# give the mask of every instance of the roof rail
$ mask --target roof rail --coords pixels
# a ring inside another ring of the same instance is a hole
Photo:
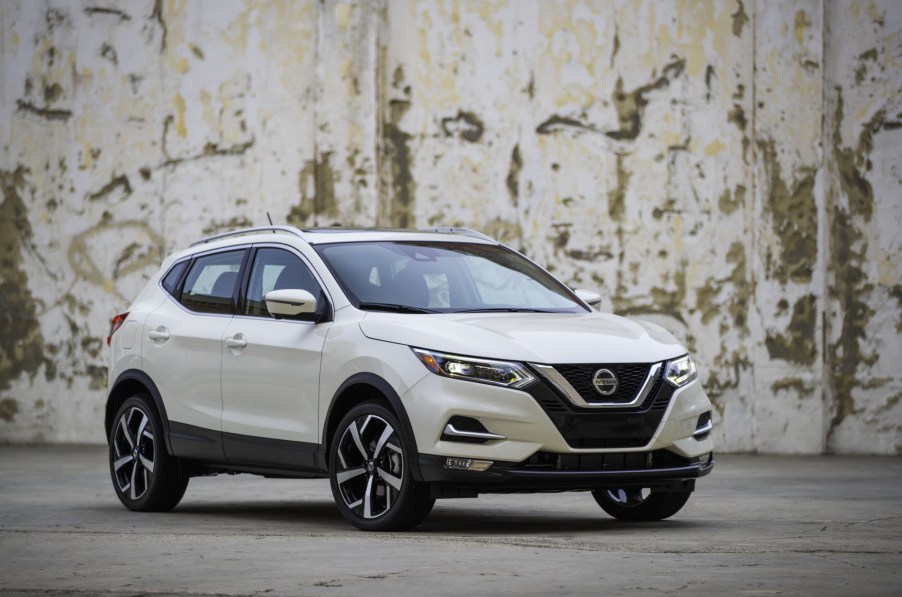
[[[459,227],[436,227],[421,229],[423,231],[451,234],[456,234],[493,242],[497,243],[498,241],[480,232],[471,229]]]
[[[280,232],[294,235],[302,239],[306,239],[300,230],[294,227],[286,226],[263,226],[259,227],[253,227],[240,229],[214,235],[203,238],[189,245],[192,247],[228,237],[266,232],[270,231],[274,233]]]

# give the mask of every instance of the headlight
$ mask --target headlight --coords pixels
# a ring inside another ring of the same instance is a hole
[[[667,362],[664,376],[673,386],[679,387],[684,385],[697,378],[697,372],[696,367],[689,355]]]
[[[441,376],[514,388],[521,388],[533,382],[536,378],[519,363],[457,356],[415,348],[411,348],[416,355],[431,372]]]

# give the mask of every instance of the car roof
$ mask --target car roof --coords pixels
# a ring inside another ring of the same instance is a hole
[[[409,229],[374,228],[344,228],[340,227],[320,228],[299,228],[288,226],[264,226],[259,227],[239,229],[206,237],[191,244],[189,248],[178,251],[169,256],[164,262],[171,262],[199,252],[224,248],[240,244],[272,242],[275,235],[279,235],[281,241],[289,240],[300,241],[309,245],[381,241],[395,241],[464,242],[484,244],[499,244],[499,242],[481,233],[466,228],[450,227],[442,227],[419,230]]]

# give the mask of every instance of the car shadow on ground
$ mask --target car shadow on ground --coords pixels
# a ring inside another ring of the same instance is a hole
[[[690,529],[700,529],[711,525],[709,520],[677,517],[663,521],[639,523],[624,522],[611,518],[600,512],[597,517],[544,511],[525,514],[491,508],[483,510],[476,508],[442,508],[439,503],[426,520],[410,532],[418,534],[501,536],[544,535],[552,536],[606,533],[638,532],[643,534],[682,533]],[[223,503],[197,502],[180,505],[168,515],[178,518],[180,528],[189,529],[193,519],[201,527],[211,523],[227,528],[237,524],[255,524],[260,532],[322,532],[355,530],[344,520],[333,501],[252,501]]]

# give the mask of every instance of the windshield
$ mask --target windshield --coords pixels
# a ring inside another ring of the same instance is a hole
[[[569,290],[548,274],[518,254],[502,246],[471,243],[429,242],[361,242],[318,245],[314,247],[340,283],[351,302],[359,309],[417,313],[480,312],[500,311],[507,312],[525,311],[578,313],[587,311]]]

